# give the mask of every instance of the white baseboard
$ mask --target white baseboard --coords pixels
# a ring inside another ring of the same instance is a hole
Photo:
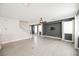
[[[20,36],[12,36],[12,37],[5,35],[7,36],[3,36],[1,39],[1,44],[5,44],[14,42],[27,39],[31,38],[31,36],[30,35]]]
[[[57,39],[61,39],[62,41],[62,38],[51,36],[46,35],[42,35],[40,36],[47,37]]]
[[[16,42],[21,40],[30,39],[28,38],[21,38],[23,39],[18,39],[10,41],[6,41],[1,43],[2,44],[4,44]]]
[[[74,42],[72,41],[66,40],[62,38],[56,37],[46,35],[42,35],[40,36],[47,37],[57,39],[58,39],[68,42]]]

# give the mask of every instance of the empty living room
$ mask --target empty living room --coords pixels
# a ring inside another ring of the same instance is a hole
[[[79,56],[79,3],[0,3],[0,56]]]

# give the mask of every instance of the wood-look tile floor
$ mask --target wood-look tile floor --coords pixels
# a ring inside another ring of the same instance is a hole
[[[77,52],[74,48],[74,45],[72,43],[63,41],[59,39],[54,39],[46,37],[34,36],[32,38],[19,41],[11,43],[10,43],[3,45],[3,49],[0,51],[0,55],[5,56],[73,56],[77,54]]]

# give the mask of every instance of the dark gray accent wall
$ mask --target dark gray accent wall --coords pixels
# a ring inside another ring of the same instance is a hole
[[[60,22],[48,22],[47,24],[43,25],[43,35],[45,35],[57,37],[62,37],[62,23]]]

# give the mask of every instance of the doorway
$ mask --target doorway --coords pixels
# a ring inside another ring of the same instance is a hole
[[[31,25],[31,34],[32,34],[36,33],[34,31],[34,25]]]
[[[35,25],[31,25],[31,33],[33,34],[42,35],[42,25],[41,24],[37,24]]]
[[[35,34],[38,34],[38,26],[36,25],[34,25],[34,30]]]
[[[63,36],[62,35],[63,39],[63,40],[72,41],[73,41],[73,20],[68,20],[70,21],[63,21],[62,23],[63,29],[62,27],[63,31],[62,33],[64,34],[62,34]]]

